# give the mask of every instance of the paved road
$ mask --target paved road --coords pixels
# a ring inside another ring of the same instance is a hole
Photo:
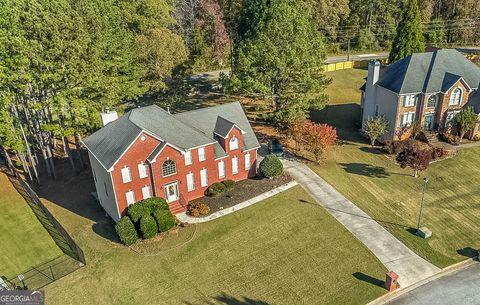
[[[425,279],[439,272],[441,270],[420,257],[413,252],[354,204],[343,196],[324,180],[313,172],[309,167],[302,163],[296,161],[284,160],[284,166],[287,172],[313,196],[317,203],[321,205],[360,240],[364,245],[368,247],[379,260],[389,269],[399,274],[401,287],[405,288],[417,282]]]
[[[438,305],[480,305],[480,263],[474,265],[439,278],[412,290],[391,301],[387,302],[388,305],[429,305],[433,304]]]

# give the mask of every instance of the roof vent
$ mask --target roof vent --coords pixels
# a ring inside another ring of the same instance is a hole
[[[114,120],[118,119],[118,115],[116,111],[109,111],[107,112],[101,113],[101,117],[103,125],[104,126],[111,122],[116,121]]]

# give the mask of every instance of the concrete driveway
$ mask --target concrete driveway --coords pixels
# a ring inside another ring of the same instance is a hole
[[[284,167],[289,174],[311,194],[318,204],[322,206],[351,232],[391,271],[396,272],[399,276],[400,287],[405,288],[415,283],[425,279],[439,272],[439,268],[433,265],[417,255],[391,234],[379,224],[320,177],[307,166],[301,162],[293,160],[283,160]]]
[[[473,265],[457,271],[429,282],[410,291],[403,294],[397,298],[386,303],[390,305],[429,305],[433,304],[438,305],[480,305],[480,265],[478,262]]]

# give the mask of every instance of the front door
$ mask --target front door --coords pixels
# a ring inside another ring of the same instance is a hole
[[[167,184],[165,185],[166,201],[170,203],[171,202],[177,201],[179,199],[178,188],[178,183],[176,182],[172,182],[174,183]]]
[[[425,128],[428,130],[432,129],[432,122],[433,116],[432,114],[429,114],[425,115]]]

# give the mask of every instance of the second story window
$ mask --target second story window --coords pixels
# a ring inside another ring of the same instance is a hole
[[[229,149],[232,150],[238,149],[239,145],[239,142],[237,137],[233,136],[230,140],[230,145]]]
[[[431,95],[428,99],[427,106],[428,108],[432,108],[436,107],[437,99],[437,95]]]
[[[198,153],[199,161],[203,161],[206,160],[206,156],[205,147],[201,147],[198,149]]]
[[[191,151],[187,151],[184,155],[185,165],[189,165],[192,164],[192,156]]]
[[[125,167],[121,169],[121,171],[123,183],[127,183],[132,181],[132,179],[131,172],[129,167],[125,166]]]
[[[408,95],[404,97],[404,107],[412,107],[416,105],[417,95]]]
[[[172,160],[167,160],[163,163],[162,168],[162,173],[163,177],[169,176],[175,174],[176,174],[176,165],[174,161]]]
[[[139,164],[138,165],[139,177],[142,179],[148,177],[147,165],[142,162]]]
[[[449,105],[458,105],[461,103],[462,97],[462,89],[458,87],[452,91],[450,98]]]

